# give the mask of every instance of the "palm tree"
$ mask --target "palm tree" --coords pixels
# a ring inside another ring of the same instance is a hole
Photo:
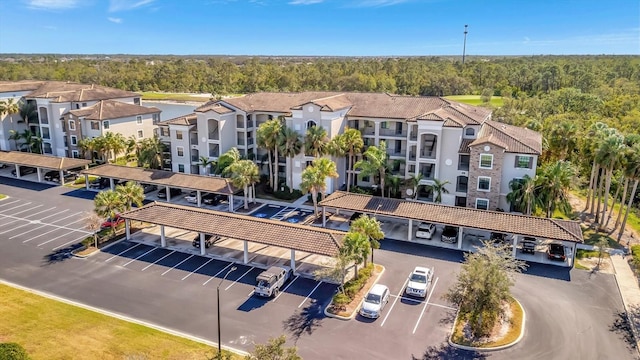
[[[217,164],[216,160],[211,159],[211,160],[206,156],[200,156],[199,161],[199,165],[203,170],[203,172],[208,175],[212,172],[207,170],[211,167],[215,167]],[[214,169],[214,173],[216,172]]]
[[[19,133],[12,130],[9,132],[11,133],[10,138],[16,141],[20,139],[24,141],[20,146],[21,148],[25,149],[30,153],[34,152],[41,153],[42,147],[42,138],[38,136],[31,132],[31,130],[26,129]]]
[[[530,215],[538,203],[536,196],[537,187],[536,183],[538,179],[537,177],[532,178],[528,175],[524,175],[522,179],[512,179],[509,183],[510,192],[506,196],[507,200],[517,208],[523,210],[526,215]]]
[[[8,138],[8,140],[13,140],[15,145],[16,150],[18,150],[19,149],[18,142],[22,137],[21,138],[21,133],[17,132],[14,130],[10,130],[10,135]]]
[[[259,181],[259,170],[257,165],[252,160],[240,160],[233,163],[226,169],[228,174],[230,174],[232,184],[237,188],[243,188],[244,194],[244,209],[248,209],[248,201],[249,187]]]
[[[380,141],[379,147],[373,146],[369,146],[364,153],[365,159],[355,162],[354,169],[361,170],[360,175],[361,177],[366,176],[378,176],[380,182],[381,196],[384,197],[385,181],[385,175],[387,162],[386,141]]]
[[[380,240],[384,239],[384,234],[381,228],[381,223],[374,217],[370,217],[364,214],[363,214],[352,222],[350,226],[350,232],[356,232],[365,235],[371,249],[371,261],[373,264],[373,249],[380,249]]]
[[[312,165],[307,167],[302,173],[302,181],[300,186],[302,191],[311,193],[316,217],[318,216],[318,194],[323,194],[326,190],[326,178],[328,177],[337,178],[338,176],[335,163],[329,159],[323,158],[319,158],[313,161]]]
[[[115,191],[111,190],[101,191],[95,196],[94,201],[95,208],[94,210],[96,214],[104,218],[109,218],[113,220],[118,213],[124,210],[126,205],[124,200],[120,194]],[[114,236],[116,233],[116,225],[115,221],[111,221],[111,227]]]
[[[349,192],[352,181],[354,162],[355,156],[361,154],[364,144],[360,131],[356,129],[351,129],[347,127],[342,135],[344,145],[347,150],[348,161],[347,164],[347,192]]]
[[[298,132],[292,129],[285,126],[282,130],[280,134],[279,145],[280,143],[280,150],[284,156],[290,159],[287,166],[287,170],[289,177],[289,181],[288,186],[291,193],[293,192],[293,161],[294,157],[301,153],[302,147],[302,143],[300,135]]]
[[[277,119],[272,119],[260,125],[256,132],[258,146],[267,150],[268,151],[269,179],[269,184],[272,189],[276,189],[278,185],[278,141],[281,133],[282,123]],[[275,165],[271,158],[275,153]]]
[[[229,166],[238,161],[242,159],[240,153],[236,147],[233,147],[221,155],[218,159],[217,164],[217,170],[223,175],[227,173]]]
[[[629,151],[630,156],[627,160],[628,166],[625,172],[630,179],[634,180],[634,184],[631,191],[627,206],[626,205],[625,213],[618,235],[618,242],[620,242],[622,236],[625,230],[627,219],[631,208],[633,204],[640,179],[640,143],[633,144],[632,151]]]
[[[139,165],[146,168],[157,169],[161,168],[162,162],[162,154],[164,151],[166,146],[160,139],[156,134],[153,138],[146,138],[142,140],[141,145],[139,160]]]
[[[388,197],[391,198],[393,193],[393,197],[397,196],[401,183],[401,177],[391,174],[387,174],[387,178],[386,181],[388,185]]]
[[[556,161],[558,162],[545,165],[541,170],[539,178],[539,189],[541,200],[544,205],[546,213],[546,217],[551,217],[557,207],[565,214],[571,212],[571,207],[568,201],[568,191],[570,188],[575,174],[575,170],[570,162],[564,161]]]
[[[137,157],[139,150],[138,152],[138,147],[139,143],[134,135],[132,135],[127,139],[126,140],[126,156],[129,160],[130,156],[135,155]]]
[[[86,137],[88,138],[83,138],[79,140],[78,141],[77,145],[80,150],[81,154],[81,157],[86,159],[86,156],[88,152],[90,155],[91,161],[94,162],[95,139]]]
[[[434,179],[433,184],[429,185],[426,185],[429,190],[436,194],[434,201],[436,203],[441,203],[442,201],[442,194],[448,194],[449,192],[446,188],[445,186],[451,182],[447,181],[442,182],[438,179]]]
[[[614,168],[619,164],[621,157],[624,151],[624,139],[619,133],[614,133],[604,139],[596,154],[596,161],[598,161],[604,169],[605,175],[603,213],[601,219],[599,216],[599,209],[596,215],[595,224],[602,225],[606,216],[608,207],[608,202],[610,191],[611,180]]]
[[[631,178],[635,175],[636,167],[640,165],[634,162],[635,158],[634,147],[638,144],[640,144],[640,135],[636,134],[631,135],[627,135],[625,139],[626,147],[626,153],[622,155],[623,161],[622,177],[623,175],[624,188],[622,196],[620,200],[620,208],[614,226],[611,230],[608,235],[612,235],[617,230],[620,225],[630,182]]]
[[[28,124],[30,119],[37,119],[38,115],[37,114],[37,110],[35,104],[25,101],[20,105],[19,112],[19,114],[21,118],[24,122]]]
[[[411,177],[410,180],[413,187],[413,198],[416,199],[417,197],[418,188],[423,177],[422,173],[419,172]]]
[[[121,197],[125,205],[125,211],[131,210],[133,203],[138,207],[142,206],[144,198],[144,191],[141,185],[133,181],[129,181],[122,185],[117,185],[115,190]]]
[[[604,132],[608,131],[607,125],[601,122],[595,122],[589,129],[585,137],[584,146],[582,150],[582,154],[592,154],[592,169],[588,188],[586,204],[584,211],[590,208],[590,212],[593,213],[593,208],[595,201],[597,177],[599,167],[594,155]]]
[[[366,260],[370,250],[369,240],[367,238],[364,234],[357,232],[347,232],[343,239],[343,244],[340,250],[346,257],[353,261],[355,265],[355,276],[358,277],[358,269],[357,265],[364,262],[366,267]]]
[[[307,129],[305,136],[305,154],[318,158],[326,154],[327,154],[327,145],[329,141],[326,130],[320,126],[312,126]]]

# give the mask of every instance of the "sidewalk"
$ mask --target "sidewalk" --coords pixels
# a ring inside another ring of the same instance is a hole
[[[637,279],[627,262],[626,258],[619,254],[611,255],[611,261],[616,274],[615,276],[618,286],[628,318],[629,324],[633,333],[636,344],[636,350],[640,353],[639,329],[640,331],[640,287]]]

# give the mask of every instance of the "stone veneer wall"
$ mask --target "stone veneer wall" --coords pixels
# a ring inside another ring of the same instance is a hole
[[[504,160],[504,149],[493,144],[484,143],[476,145],[470,148],[470,162],[468,186],[467,197],[467,207],[475,208],[476,198],[484,198],[489,200],[489,210],[496,210],[499,205],[500,191],[502,171]],[[493,154],[493,160],[492,169],[481,169],[479,164],[480,158],[480,154]],[[480,191],[477,190],[479,176],[491,177],[490,192]],[[487,145],[489,150],[484,150]]]

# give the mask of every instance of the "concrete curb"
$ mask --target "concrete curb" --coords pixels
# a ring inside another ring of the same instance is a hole
[[[631,329],[631,331],[635,341],[635,347],[636,351],[640,354],[640,342],[639,331],[635,320],[631,318],[632,312],[630,308],[632,304],[629,304],[627,299],[623,293],[623,288],[620,283],[618,277],[623,275],[618,271],[615,265],[616,262],[612,259],[612,266],[614,269],[615,273],[614,277],[621,296],[626,315],[627,315],[627,320]],[[630,266],[627,261],[623,255],[625,266]],[[622,256],[620,255],[613,255],[616,256]],[[632,272],[631,268],[628,269]]]
[[[0,199],[0,201],[3,201],[10,198],[8,195],[5,195],[5,197]]]
[[[525,331],[526,317],[526,313],[523,306],[517,299],[513,298],[522,310],[522,314],[523,318],[522,320],[522,324],[518,338],[511,343],[499,346],[486,348],[474,347],[457,344],[452,341],[452,337],[456,326],[458,322],[458,317],[459,309],[456,315],[456,320],[453,325],[453,329],[454,329],[448,338],[448,342],[450,346],[460,349],[468,351],[489,352],[497,351],[506,349],[511,347],[515,345],[521,341],[524,336]]]
[[[325,307],[323,311],[325,316],[338,319],[340,320],[347,321],[353,319],[356,315],[357,314],[363,300],[363,298],[358,305],[350,315],[346,317],[330,313],[328,310],[331,305],[331,302]],[[376,279],[373,284],[377,284],[381,277],[384,273],[386,269],[383,265],[378,265],[382,267],[382,271],[381,271]]]
[[[0,279],[0,284],[24,291],[53,300],[95,312],[121,320],[147,327],[172,335],[180,337],[217,348],[218,344],[214,342],[195,336],[148,322],[140,320],[116,313],[61,297],[45,292],[33,289]],[[220,348],[243,356],[248,356],[247,352],[224,345]]]

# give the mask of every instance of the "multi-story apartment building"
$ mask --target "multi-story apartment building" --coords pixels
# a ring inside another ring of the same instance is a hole
[[[448,183],[445,188],[449,191],[441,196],[444,204],[482,208],[511,210],[506,198],[510,180],[535,175],[537,159],[541,152],[541,135],[537,132],[492,121],[490,110],[459,103],[438,97],[418,97],[371,93],[304,92],[300,93],[260,93],[210,102],[196,109],[194,114],[160,123],[160,132],[171,148],[173,170],[199,174],[205,170],[198,166],[200,155],[215,159],[232,147],[237,147],[241,154],[259,161],[266,151],[258,148],[255,140],[257,126],[276,117],[303,136],[309,127],[322,126],[330,138],[342,133],[346,126],[360,130],[365,146],[379,145],[382,140],[386,142],[391,172],[404,178],[420,174],[424,185],[432,184],[435,179]],[[284,175],[287,169],[292,169],[294,189],[300,185],[302,171],[314,158],[303,153],[292,159],[280,158],[278,162],[282,181],[289,181]],[[328,193],[340,188],[346,180],[346,161],[342,158],[334,158],[340,174],[339,179],[327,179]],[[431,200],[433,195],[422,187],[417,197]],[[370,179],[355,177],[359,185],[371,185]]]
[[[81,136],[96,137],[107,131],[119,132],[126,136],[149,137],[153,136],[155,124],[160,121],[160,110],[153,108],[147,108],[140,105],[140,94],[102,86],[52,81],[48,82],[22,81],[20,82],[0,82],[0,98],[26,101],[36,108],[37,116],[22,123],[17,123],[18,115],[4,115],[2,119],[0,149],[5,150],[16,150],[16,144],[8,140],[10,130],[20,131],[29,129],[43,139],[43,153],[59,156],[74,156],[77,142]]]

